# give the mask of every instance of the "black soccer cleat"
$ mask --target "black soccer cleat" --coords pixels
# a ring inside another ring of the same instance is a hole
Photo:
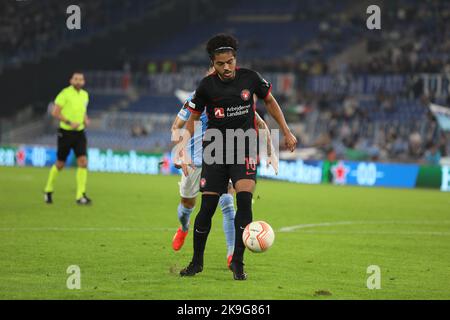
[[[247,275],[244,271],[244,264],[241,262],[232,261],[230,265],[230,268],[233,273],[234,280],[247,280]]]
[[[83,194],[84,195],[80,198],[76,200],[76,203],[79,205],[90,205],[92,202],[93,201],[89,198],[87,196],[84,192]]]
[[[50,204],[54,203],[53,202],[52,197],[52,192],[45,192],[44,195],[44,199],[45,203]]]
[[[190,262],[188,266],[180,271],[180,276],[193,276],[197,273],[202,272],[203,268],[203,266],[198,264],[194,264],[193,262]]]

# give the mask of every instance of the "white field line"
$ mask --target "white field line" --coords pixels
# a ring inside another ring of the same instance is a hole
[[[384,235],[407,236],[409,235],[414,236],[418,236],[422,235],[427,236],[450,236],[450,232],[435,232],[429,231],[431,232],[421,231],[394,231],[390,232],[386,231],[366,231],[368,232],[363,231],[357,232],[359,231],[304,231],[303,234],[325,234],[348,235]]]
[[[376,234],[419,235],[438,235],[445,236],[450,235],[450,232],[416,231],[395,231],[391,232],[387,231],[346,231],[318,230],[304,230],[325,227],[329,227],[345,225],[391,225],[395,224],[402,225],[435,225],[450,224],[450,221],[338,221],[334,222],[325,222],[319,223],[301,224],[279,228],[278,232],[294,232],[297,230],[302,230],[302,233],[313,234]],[[0,232],[172,232],[176,231],[177,227],[150,227],[146,228],[126,227],[0,227]],[[215,228],[211,231],[221,231],[221,228]]]
[[[278,230],[280,232],[292,232],[296,230],[313,228],[322,227],[336,226],[345,225],[385,225],[389,224],[410,225],[434,225],[449,224],[450,221],[338,221],[334,222],[313,223],[309,224],[300,224],[291,226],[283,227]]]

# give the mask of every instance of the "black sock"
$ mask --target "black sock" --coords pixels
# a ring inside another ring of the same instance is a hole
[[[208,194],[206,195],[202,195],[202,198],[200,212],[197,214],[194,225],[194,235],[193,239],[194,245],[194,253],[192,261],[195,264],[203,265],[203,260],[204,252],[208,235],[211,227],[211,220],[215,212],[219,199],[219,195],[212,195]]]
[[[239,192],[236,194],[237,204],[237,209],[235,219],[235,246],[233,256],[233,261],[238,262],[243,262],[243,257],[245,249],[245,246],[242,239],[242,235],[245,228],[252,220],[252,193],[248,192]]]

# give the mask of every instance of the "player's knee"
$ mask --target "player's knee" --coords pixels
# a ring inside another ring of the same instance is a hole
[[[250,179],[241,179],[235,183],[235,189],[236,193],[244,192],[253,193],[253,192],[255,188],[255,181]]]
[[[191,209],[195,207],[195,198],[181,198],[181,202],[182,206],[184,206],[186,208]]]
[[[204,231],[209,231],[211,224],[211,220],[217,207],[219,199],[219,195],[203,194],[202,197],[202,201],[200,211],[197,215],[195,222],[195,228]]]
[[[87,167],[87,158],[84,156],[82,156],[77,159],[77,163],[78,167],[85,168]]]
[[[64,168],[65,164],[65,162],[58,160],[57,160],[55,164],[55,165],[58,170],[62,170]]]

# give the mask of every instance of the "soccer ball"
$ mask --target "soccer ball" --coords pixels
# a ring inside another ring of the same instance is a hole
[[[245,246],[251,251],[257,253],[264,252],[270,248],[273,244],[275,236],[274,232],[270,225],[263,221],[254,221],[247,225],[242,235]]]

